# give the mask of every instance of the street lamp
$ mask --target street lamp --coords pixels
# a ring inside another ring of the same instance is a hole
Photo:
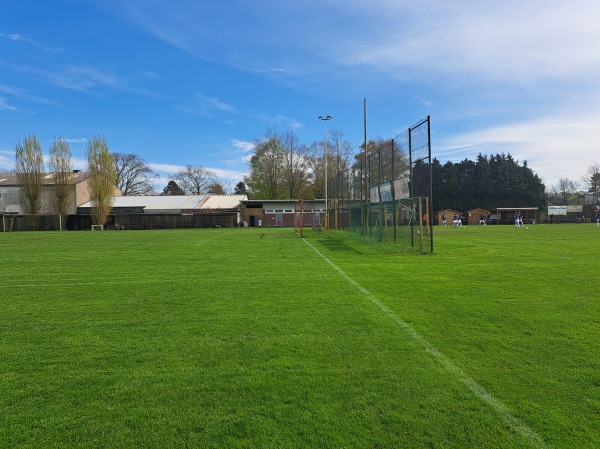
[[[326,114],[326,116],[319,116],[318,118],[324,121],[324,144],[325,166],[325,227],[328,228],[328,177],[327,154],[327,128],[326,126],[328,121],[334,117]]]

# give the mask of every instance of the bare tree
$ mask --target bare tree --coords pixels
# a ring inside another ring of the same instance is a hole
[[[39,214],[41,207],[41,201],[43,186],[43,182],[44,168],[42,152],[39,142],[35,134],[31,133],[24,139],[23,143],[19,142],[15,148],[15,169],[16,175],[20,188],[20,202],[22,210],[24,214]]]
[[[593,163],[586,169],[586,173],[583,178],[583,180],[587,187],[588,192],[592,194],[592,198],[593,204],[598,204],[600,197],[600,163]]]
[[[48,162],[48,167],[53,183],[53,188],[50,200],[50,206],[52,211],[56,214],[62,217],[67,215],[71,201],[71,195],[73,188],[73,177],[71,159],[71,152],[68,144],[62,137],[55,138],[50,149],[50,156]]]
[[[568,178],[560,178],[557,185],[553,189],[562,199],[567,201],[573,197],[577,193],[578,187],[578,183]]]
[[[329,134],[331,141],[328,145],[328,188],[331,198],[347,198],[349,195],[348,189],[349,179],[348,181],[350,163],[352,159],[354,150],[353,144],[349,141],[344,139],[344,134],[342,130],[336,129],[332,129]]]
[[[116,172],[113,158],[110,152],[105,138],[98,135],[92,138],[88,143],[87,148],[88,174],[89,174],[89,191],[92,204],[91,213],[94,224],[103,225],[107,223],[114,199],[116,180]]]
[[[215,182],[209,186],[208,189],[207,193],[214,195],[225,195],[226,193],[224,188],[222,184],[218,182]]]
[[[279,136],[283,151],[282,154],[282,163],[283,167],[282,186],[285,191],[288,198],[302,198],[306,197],[309,187],[309,164],[307,150],[306,146],[300,143],[296,135],[291,131],[287,131]]]
[[[172,175],[174,179],[178,181],[178,185],[188,194],[195,195],[199,195],[208,193],[209,186],[216,182],[216,173],[202,166],[188,164],[181,170]]]
[[[244,182],[248,187],[253,198],[260,199],[279,199],[284,198],[287,194],[284,190],[283,185],[283,181],[285,173],[284,168],[284,148],[278,135],[274,130],[268,129],[264,137],[260,138],[255,142],[254,153],[250,160],[250,172],[249,176],[244,178]]]
[[[319,142],[314,141],[307,149],[309,178],[312,188],[312,198],[325,198],[325,161],[323,147],[324,149],[324,144]],[[329,141],[328,143],[328,149],[329,147]]]
[[[114,161],[117,180],[116,187],[120,189],[123,196],[150,195],[154,193],[154,189],[153,182],[160,176],[154,171],[153,171],[145,160],[136,154],[114,152],[112,154]]]

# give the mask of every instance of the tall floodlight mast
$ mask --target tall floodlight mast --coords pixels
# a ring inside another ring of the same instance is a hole
[[[324,163],[325,171],[325,228],[328,228],[329,223],[328,220],[328,169],[328,165],[327,157],[328,159],[327,148],[327,122],[334,117],[329,115],[323,116],[323,115],[318,117],[319,119],[324,121],[324,151],[325,165]]]

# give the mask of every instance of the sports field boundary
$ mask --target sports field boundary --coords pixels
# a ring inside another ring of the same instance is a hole
[[[539,449],[552,449],[537,433],[518,418],[507,407],[494,397],[483,387],[470,377],[432,344],[390,309],[378,300],[376,296],[363,287],[339,267],[317,248],[306,239],[302,240],[331,267],[350,284],[366,297],[378,308],[390,318],[413,340],[421,346],[448,372],[453,375],[477,397],[492,408],[502,419],[505,423],[513,428],[533,447]]]

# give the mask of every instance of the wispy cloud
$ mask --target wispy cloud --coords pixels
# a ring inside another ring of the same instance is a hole
[[[7,103],[6,99],[5,99],[2,97],[0,97],[0,110],[15,111],[17,111],[17,108]]]
[[[255,146],[254,142],[243,141],[237,140],[233,139],[235,140],[232,140],[232,144],[236,149],[240,150],[245,153],[248,153],[254,150]]]
[[[13,169],[14,167],[14,151],[12,151],[0,150],[0,168],[5,169]]]
[[[469,74],[494,80],[526,82],[542,79],[571,77],[588,79],[599,74],[600,48],[596,44],[600,39],[600,29],[597,25],[597,19],[600,15],[600,3],[584,0],[576,6],[555,0],[546,1],[542,4],[534,0],[524,0],[516,7],[507,7],[506,3],[497,1],[444,3],[432,1],[429,8],[421,4],[375,0],[366,23],[377,24],[365,33],[339,40],[329,48],[335,60],[344,65],[369,65],[389,72],[398,77],[429,76],[442,73],[449,75]],[[397,14],[402,15],[401,26],[397,26]]]
[[[23,42],[31,45],[43,51],[53,53],[58,53],[63,51],[63,48],[57,47],[51,47],[40,43],[30,38],[28,38],[20,34],[8,34],[0,33],[0,38],[6,39],[10,41],[17,42]]]
[[[88,139],[86,138],[65,138],[64,140],[69,143],[87,143]]]
[[[275,126],[277,128],[281,127],[282,129],[296,130],[300,129],[304,127],[303,123],[298,121],[283,114],[277,114],[272,116],[264,114],[251,114],[251,116],[266,123],[271,126]]]
[[[193,115],[197,115],[205,117],[212,117],[218,111],[229,113],[239,113],[235,107],[215,97],[211,97],[198,93],[193,96],[194,101],[182,107],[184,111]]]
[[[26,90],[2,84],[0,84],[0,92],[4,93],[8,96],[13,98],[13,100],[23,100],[56,107],[63,107],[65,106],[56,101],[36,95]],[[1,61],[0,65],[2,65]],[[17,109],[21,109],[20,107]]]
[[[98,86],[103,86],[120,89],[124,86],[124,82],[116,75],[90,66],[82,65],[69,65],[61,67],[59,71],[53,72],[43,72],[43,74],[49,82],[58,86],[77,91],[89,91]]]
[[[51,70],[41,69],[27,65],[12,64],[0,61],[0,65],[7,67],[17,72],[25,74],[44,82],[72,90],[79,91],[90,91],[93,87],[104,86],[118,88],[125,84],[116,75],[85,65],[67,65]]]
[[[544,79],[569,77],[591,79],[599,75],[600,49],[600,28],[597,24],[600,13],[600,3],[593,0],[578,0],[575,4],[557,0],[524,0],[514,5],[499,0],[447,2],[428,0],[419,3],[394,0],[374,0],[368,3],[351,0],[342,3],[306,0],[301,7],[291,2],[254,1],[251,11],[245,8],[214,7],[208,15],[202,3],[190,4],[181,0],[148,3],[142,0],[122,0],[119,12],[153,35],[200,58],[224,62],[239,68],[267,74],[291,75],[326,70],[336,65],[336,71],[328,71],[331,78],[343,72],[342,68],[368,67],[402,79],[434,79],[441,74],[453,76],[470,75],[497,81],[523,83]],[[258,29],[270,30],[269,37],[254,31]],[[303,67],[300,73],[293,67]]]
[[[166,173],[170,174],[184,169],[186,167],[182,165],[167,164],[159,163],[155,163],[149,162],[148,165],[154,170],[162,173]]]
[[[0,61],[0,65],[43,82],[63,88],[79,92],[92,93],[96,93],[105,88],[121,92],[136,94],[152,98],[164,98],[164,95],[142,88],[134,86],[126,79],[110,71],[83,64],[69,64],[48,69],[42,69],[28,65],[14,64]]]
[[[154,170],[160,174],[155,184],[158,190],[160,190],[160,186],[164,187],[172,179],[171,175],[185,168],[185,166],[150,162],[147,164]],[[216,174],[219,181],[229,188],[231,187],[243,179],[246,174],[246,172],[238,170],[232,170],[221,168],[206,167],[207,169],[212,171]]]
[[[211,168],[210,170],[214,171],[219,179],[228,184],[241,181],[247,174],[245,171],[234,170],[230,170],[219,168]]]

